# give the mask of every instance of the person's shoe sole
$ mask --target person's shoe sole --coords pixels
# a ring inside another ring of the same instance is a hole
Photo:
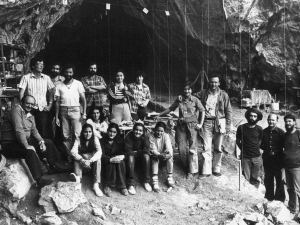
[[[223,176],[222,175],[222,174],[217,172],[213,172],[212,174],[217,177]]]

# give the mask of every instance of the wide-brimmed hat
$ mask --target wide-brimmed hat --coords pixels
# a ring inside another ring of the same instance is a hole
[[[248,119],[250,114],[250,113],[254,113],[257,114],[257,121],[262,120],[263,116],[263,115],[260,110],[259,110],[255,108],[249,108],[245,113],[245,118]]]
[[[0,153],[0,171],[5,167],[6,163],[6,158],[2,155]]]

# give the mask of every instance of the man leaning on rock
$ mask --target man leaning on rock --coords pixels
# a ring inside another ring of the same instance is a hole
[[[34,116],[30,113],[32,109],[36,104],[35,99],[33,96],[28,95],[22,98],[21,105],[18,105],[6,115],[3,121],[1,133],[2,140],[1,143],[2,147],[1,154],[8,158],[19,158],[24,159],[33,177],[36,181],[38,186],[42,187],[53,182],[53,180],[46,177],[47,170],[39,158],[46,158],[52,170],[56,170],[56,164],[60,159],[60,157],[55,146],[51,140],[43,139],[39,133],[36,127]]]

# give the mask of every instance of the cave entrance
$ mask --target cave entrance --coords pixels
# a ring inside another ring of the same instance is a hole
[[[129,15],[124,11],[123,6],[112,5],[110,10],[106,12],[105,4],[100,4],[89,2],[84,2],[79,7],[71,9],[69,13],[65,15],[60,22],[53,26],[50,32],[49,39],[44,48],[38,55],[43,57],[50,67],[52,61],[57,61],[63,64],[68,63],[74,64],[77,70],[75,77],[79,79],[87,74],[88,68],[88,63],[92,61],[97,63],[98,67],[98,74],[102,76],[108,84],[114,78],[115,70],[122,68],[125,72],[125,79],[126,83],[133,82],[133,73],[138,70],[143,70],[148,76],[144,83],[149,85],[152,90],[159,94],[163,92],[168,93],[170,87],[171,80],[169,63],[171,58],[169,49],[153,32],[152,28],[146,26],[143,21]],[[44,70],[49,73],[49,67]]]

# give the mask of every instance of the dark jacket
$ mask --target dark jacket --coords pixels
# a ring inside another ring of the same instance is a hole
[[[147,133],[142,136],[139,140],[136,140],[134,137],[134,133],[131,131],[126,135],[125,140],[125,152],[126,156],[134,155],[134,151],[137,151],[137,154],[148,154],[150,145],[149,138],[146,137],[150,134]]]
[[[110,163],[110,159],[118,155],[126,155],[124,151],[125,147],[124,142],[122,139],[116,137],[114,140],[113,144],[111,145],[108,143],[109,139],[107,135],[107,133],[100,141],[101,146],[102,150],[102,161],[104,164],[108,164]]]
[[[215,111],[217,123],[220,118],[226,118],[226,124],[227,126],[231,126],[232,114],[232,110],[230,101],[229,97],[226,92],[220,89],[219,88],[219,93],[218,100],[216,104],[216,113]],[[195,93],[194,96],[198,98],[201,102],[205,109],[206,109],[206,104],[208,97],[208,91],[210,90],[202,90],[202,91]]]

